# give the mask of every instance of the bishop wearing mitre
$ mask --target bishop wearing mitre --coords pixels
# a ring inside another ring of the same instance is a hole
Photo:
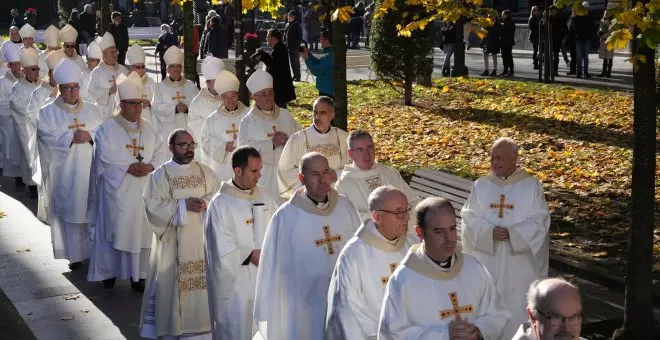
[[[231,156],[231,165],[235,175],[222,183],[220,190],[210,203],[205,225],[209,303],[213,335],[213,339],[226,339],[247,340],[252,339],[255,329],[252,316],[253,312],[257,271],[260,261],[261,248],[268,224],[277,207],[276,201],[261,187],[257,185],[262,165],[261,156],[254,147],[244,146],[235,150]]]
[[[531,283],[538,279],[546,278],[548,274],[550,213],[545,198],[542,184],[517,165],[518,147],[514,140],[507,138],[499,138],[491,147],[491,173],[475,181],[471,192],[461,212],[463,224],[462,231],[462,241],[464,251],[473,255],[489,270],[499,293],[511,314],[511,319],[503,333],[503,338],[509,339],[515,334],[519,325],[527,320],[525,295]]]
[[[357,229],[361,222],[352,203],[333,189],[331,185],[335,175],[324,155],[313,152],[302,157],[299,168],[299,180],[304,184],[290,200],[283,204],[273,216],[267,229],[260,258],[256,289],[254,317],[258,332],[256,337],[271,340],[296,339],[323,340],[325,335],[325,320],[328,292],[331,276],[341,250]]]
[[[53,75],[53,71],[56,66],[65,56],[63,51],[60,49],[49,52],[46,58],[48,70],[47,76],[35,90],[31,94],[27,110],[27,131],[29,136],[28,149],[30,153],[30,165],[33,181],[37,184],[38,192],[38,200],[37,217],[43,221],[48,221],[48,185],[43,180],[39,151],[37,145],[37,118],[41,108],[45,105],[54,102],[59,93],[56,80]]]
[[[188,124],[188,129],[193,135],[196,141],[202,141],[201,133],[204,122],[211,114],[215,112],[222,103],[220,95],[215,89],[216,78],[224,68],[224,61],[209,54],[203,60],[201,66],[202,75],[206,78],[206,87],[202,88],[192,101],[190,105]]]
[[[219,94],[221,101],[221,105],[210,115],[205,119],[202,129],[202,144],[201,148],[203,162],[213,169],[220,180],[229,180],[234,176],[234,172],[231,160],[233,151],[237,148],[237,137],[241,120],[247,115],[249,108],[244,105],[239,99],[238,94],[240,83],[236,76],[227,70],[224,70],[217,75],[214,84],[214,91]]]
[[[381,186],[370,194],[368,202],[372,218],[363,221],[361,226],[340,253],[332,277],[328,294],[328,303],[326,340],[355,340],[376,339],[380,312],[385,288],[391,274],[401,261],[411,246],[420,241],[408,236],[408,222],[410,210],[406,196],[399,190],[391,186]]]
[[[67,58],[74,62],[79,68],[80,70],[84,70],[86,66],[85,62],[82,58],[78,53],[76,47],[76,42],[78,35],[77,30],[71,25],[67,23],[59,32],[59,37],[63,44],[63,49],[65,53]]]
[[[80,91],[80,95],[83,100],[95,103],[95,100],[89,97],[89,85],[91,78],[91,74],[94,69],[98,66],[101,61],[102,57],[102,53],[100,48],[96,41],[92,41],[88,46],[86,57],[86,63],[81,76]]]
[[[425,199],[416,206],[414,215],[416,220],[415,233],[422,242],[412,246],[388,281],[379,320],[378,340],[449,339],[473,339],[496,340],[501,339],[502,331],[510,316],[503,304],[491,277],[485,267],[469,254],[464,254],[456,248],[457,242],[456,219],[455,212],[450,202],[443,198],[431,197]]]
[[[182,74],[184,58],[183,51],[176,46],[171,46],[164,54],[163,58],[167,66],[167,77],[157,85],[152,101],[152,111],[154,119],[154,123],[159,131],[165,139],[174,129],[181,128],[186,129],[188,122],[189,106],[199,91],[193,82],[184,78]]]
[[[284,147],[278,166],[278,183],[281,197],[290,197],[301,185],[297,178],[297,169],[299,162],[303,155],[309,152],[319,152],[327,158],[336,175],[335,181],[339,176],[348,160],[346,140],[348,136],[348,132],[330,125],[335,116],[334,102],[330,97],[320,96],[313,102],[313,118],[312,125],[293,134]]]
[[[20,60],[20,47],[12,43],[8,45],[6,43],[2,45],[4,48],[4,58],[7,64],[8,69],[4,76],[0,77],[0,133],[2,133],[4,140],[0,152],[2,161],[3,177],[13,177],[17,184],[22,183],[22,173],[20,168],[21,162],[21,146],[15,136],[12,114],[10,109],[11,93],[13,86],[22,76],[22,72]]]
[[[275,197],[280,197],[277,179],[277,169],[284,146],[291,135],[301,128],[286,109],[278,107],[274,102],[273,79],[270,74],[262,70],[257,70],[251,75],[246,84],[255,102],[247,115],[240,122],[237,142],[239,146],[248,145],[255,147],[262,154],[263,168],[263,174],[260,180],[259,184],[264,187]]]
[[[102,121],[95,106],[82,100],[79,95],[81,71],[75,62],[68,58],[62,58],[50,76],[54,77],[59,87],[59,94],[54,101],[42,107],[37,117],[37,138],[43,185],[47,187],[49,205],[48,220],[51,230],[53,253],[55,259],[67,259],[71,270],[79,269],[82,261],[89,257],[89,237],[86,213],[87,209],[89,182],[95,132]]]
[[[19,36],[21,37],[22,45],[20,46],[21,50],[28,49],[32,48],[36,50],[38,55],[41,51],[36,45],[35,43],[36,31],[29,23],[25,23],[19,30]]]
[[[140,45],[134,44],[126,51],[126,64],[130,72],[136,72],[142,80],[143,86],[143,104],[141,118],[147,120],[153,124],[154,122],[151,105],[151,101],[155,92],[156,86],[156,82],[151,78],[150,78],[146,72],[146,55],[143,49]],[[116,96],[116,102],[119,103],[119,96]]]
[[[46,61],[46,56],[52,51],[61,50],[60,31],[58,28],[51,24],[44,32],[44,36],[43,38],[47,48],[39,53],[40,78],[44,78],[48,73],[48,69]]]
[[[117,60],[118,54],[112,34],[106,32],[98,43],[102,53],[102,62],[91,72],[88,90],[88,99],[98,107],[104,119],[112,118],[113,113],[116,107],[115,100],[115,95],[117,91],[116,82],[120,74],[128,75],[128,71],[125,66],[118,64]]]
[[[24,75],[13,85],[10,96],[10,108],[12,116],[14,129],[14,142],[20,145],[20,156],[19,161],[23,182],[29,186],[32,198],[37,198],[37,189],[36,184],[32,179],[32,173],[30,165],[29,138],[27,118],[27,109],[32,92],[41,85],[41,81],[39,77],[39,57],[36,50],[32,48],[23,48],[20,53],[20,60]]]
[[[153,229],[153,237],[148,276],[146,281],[147,291],[142,300],[141,337],[156,339],[164,337],[177,337],[191,340],[198,339],[210,339],[211,324],[209,314],[204,242],[204,221],[208,204],[220,187],[220,183],[209,168],[194,160],[196,146],[192,136],[187,130],[177,129],[169,135],[168,142],[171,159],[156,169],[149,175],[143,196],[147,217]]]
[[[88,276],[88,281],[103,281],[107,288],[113,287],[117,278],[123,279],[132,278],[132,288],[137,291],[143,291],[148,267],[149,255],[153,233],[146,216],[142,198],[143,190],[147,182],[147,175],[167,160],[165,144],[159,134],[150,123],[141,118],[143,88],[141,79],[137,73],[132,73],[127,76],[121,75],[117,80],[120,99],[119,108],[112,118],[104,121],[96,132],[90,182],[88,220],[93,229]]]

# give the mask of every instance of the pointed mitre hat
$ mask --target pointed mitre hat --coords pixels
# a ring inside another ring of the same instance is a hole
[[[246,85],[250,92],[253,94],[268,88],[273,88],[273,78],[268,72],[258,69],[253,73],[247,81]]]
[[[176,64],[183,65],[184,57],[184,55],[182,51],[176,46],[172,46],[168,48],[164,54],[163,58],[167,66],[174,64]]]
[[[51,51],[46,55],[45,60],[49,70],[54,70],[55,68],[59,63],[65,56],[64,50],[61,49],[57,50]]]
[[[20,56],[21,66],[25,68],[25,67],[38,66],[39,64],[39,57],[35,48],[28,48],[26,49],[22,49],[20,53]]]
[[[56,66],[53,72],[54,77],[56,82],[61,85],[64,84],[76,83],[80,83],[81,74],[82,72],[76,63],[68,58],[63,58]]]
[[[114,38],[111,33],[107,32],[106,32],[98,44],[102,51],[108,48],[115,46],[115,42]]]
[[[44,35],[44,43],[49,47],[59,47],[60,45],[60,38],[59,34],[60,32],[58,28],[52,25],[45,30]]]
[[[20,48],[19,46],[12,43],[12,44],[7,45],[4,52],[4,58],[7,63],[18,62],[20,62]]]
[[[129,65],[144,64],[145,64],[146,56],[144,51],[142,47],[136,44],[134,44],[127,50],[126,55],[126,60]]]
[[[19,36],[20,34],[21,38],[35,38],[36,34],[36,30],[29,24],[25,23],[27,24],[23,25],[19,31]]]
[[[204,59],[201,65],[201,71],[204,77],[208,80],[212,80],[225,68],[224,63],[221,59],[215,57],[209,54]]]
[[[125,74],[120,74],[117,79],[117,87],[119,95],[120,100],[143,99],[143,86],[141,77],[135,72],[131,72],[128,76],[123,75]]]
[[[75,43],[78,35],[77,31],[72,25],[68,24],[62,28],[59,33],[60,39],[62,42],[67,43]]]
[[[98,42],[93,41],[89,44],[87,52],[87,61],[91,58],[101,60],[102,58],[102,53],[101,49],[97,43]]]
[[[219,95],[221,95],[227,92],[234,91],[239,91],[240,83],[237,77],[231,72],[226,70],[222,70],[215,78],[214,89]]]

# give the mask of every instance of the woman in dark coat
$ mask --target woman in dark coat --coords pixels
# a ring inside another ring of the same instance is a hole
[[[228,58],[228,38],[226,30],[227,28],[220,17],[217,16],[211,19],[211,26],[208,32],[207,37],[208,48],[207,49],[207,54],[211,54],[217,58],[224,59]]]
[[[490,76],[497,76],[497,56],[500,49],[500,45],[499,41],[500,37],[500,24],[499,20],[491,15],[490,18],[495,21],[494,25],[487,29],[487,35],[481,42],[481,46],[484,55],[484,59],[485,71],[480,75],[485,76],[489,76],[489,56],[493,57],[492,58],[493,64],[493,68]]]

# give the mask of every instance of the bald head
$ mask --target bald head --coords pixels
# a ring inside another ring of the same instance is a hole
[[[538,280],[534,281],[530,286],[527,296],[527,301],[529,309],[534,313],[538,312],[539,309],[545,311],[552,308],[552,306],[555,302],[571,300],[581,301],[580,295],[578,287],[562,278],[547,278],[549,279]]]
[[[313,165],[321,164],[325,163],[326,167],[330,167],[328,161],[326,157],[320,153],[316,152],[311,152],[304,155],[301,159],[299,165],[299,173],[305,174],[309,172],[309,169],[316,167]]]
[[[582,319],[582,307],[580,295],[578,287],[561,278],[547,278],[549,279],[538,280],[532,283],[528,292],[527,297],[528,304],[527,311],[533,331],[537,334],[538,340],[573,339],[578,339],[581,333]]]
[[[334,170],[330,169],[327,158],[318,152],[312,152],[304,155],[299,164],[299,170],[298,179],[303,185],[308,196],[318,202],[324,201],[331,190],[331,184],[337,179]]]
[[[506,178],[512,175],[517,170],[518,150],[518,146],[513,139],[506,137],[501,137],[495,141],[491,149],[490,157],[491,167],[491,171],[497,176]]]
[[[453,207],[450,201],[444,198],[436,197],[428,197],[417,204],[415,208],[415,212],[416,224],[418,226],[423,230],[425,230],[428,223],[427,219],[427,215],[440,216],[455,216],[455,212]]]
[[[491,151],[501,148],[516,155],[518,154],[518,150],[519,148],[517,144],[512,138],[506,137],[499,137],[493,144],[491,148]]]
[[[404,193],[395,187],[388,185],[377,187],[369,196],[368,199],[368,207],[371,212],[378,210],[383,209],[385,202],[399,200],[404,199],[407,205],[407,199]]]

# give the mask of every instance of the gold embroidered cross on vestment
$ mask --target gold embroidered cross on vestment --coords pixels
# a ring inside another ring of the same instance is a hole
[[[390,276],[384,276],[386,277],[381,277],[381,283],[382,285],[386,285],[388,283],[389,279]],[[393,273],[397,267],[398,265],[398,263],[391,263],[389,264],[390,268],[390,272]]]
[[[235,123],[232,123],[231,129],[227,130],[226,129],[226,133],[232,135],[232,137],[235,141],[237,139],[237,135],[239,131],[239,130]]]
[[[504,209],[514,210],[514,205],[512,204],[505,204],[505,196],[506,195],[502,194],[500,196],[499,203],[490,203],[489,207],[491,208],[489,209],[499,209],[498,212],[498,218],[503,218],[504,216]]]
[[[176,91],[176,96],[171,98],[173,99],[171,100],[177,100],[175,101],[181,102],[181,100],[185,100],[186,97],[181,95],[180,92],[181,91]]]
[[[73,123],[67,127],[70,129],[77,130],[81,128],[87,126],[83,123],[78,123],[80,122],[76,119],[78,118],[73,118]]]
[[[326,225],[322,227],[322,229],[324,234],[324,238],[322,239],[315,240],[315,243],[317,247],[319,247],[326,244],[328,255],[334,255],[335,251],[334,246],[332,242],[337,242],[342,240],[342,236],[341,235],[337,235],[331,236],[330,234],[330,230],[328,225]]]
[[[272,133],[268,133],[267,136],[267,137],[271,138],[275,136],[274,135],[278,132],[277,127],[276,125],[272,125],[272,129],[273,131]]]
[[[457,294],[456,292],[452,292],[448,294],[452,305],[452,309],[444,310],[440,311],[440,316],[441,320],[454,316],[456,320],[459,320],[461,314],[467,314],[472,313],[473,309],[472,304],[461,306],[459,304]]]

